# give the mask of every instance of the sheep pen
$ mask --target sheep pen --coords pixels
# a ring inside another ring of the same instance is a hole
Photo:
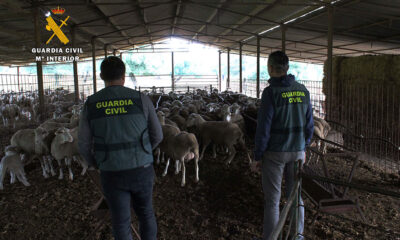
[[[227,166],[223,160],[226,155],[225,149],[217,145],[217,158],[213,157],[212,148],[208,149],[199,164],[201,178],[199,183],[195,183],[195,174],[194,161],[188,162],[186,172],[187,178],[186,187],[181,187],[181,177],[170,174],[161,178],[165,164],[154,164],[157,178],[154,187],[154,204],[158,227],[158,239],[172,240],[191,239],[250,239],[260,237],[263,212],[263,196],[260,175],[250,172],[246,152],[238,147],[234,162]],[[32,186],[26,187],[19,183],[11,185],[6,177],[4,184],[4,190],[0,191],[0,239],[98,239],[105,240],[112,239],[111,226],[108,224],[93,236],[90,235],[95,226],[95,219],[90,213],[92,207],[101,195],[88,176],[77,174],[72,182],[66,178],[59,180],[57,176],[52,176],[46,179],[42,176],[42,171],[39,161],[34,161],[25,168],[27,178]],[[305,222],[305,236],[310,239],[398,239],[400,235],[400,203],[398,199],[390,198],[378,194],[368,193],[351,188],[348,193],[359,199],[361,207],[364,212],[368,222],[364,224],[359,221],[356,213],[348,213],[337,216],[322,213],[312,225],[312,217],[316,211],[309,199],[305,198],[306,217]],[[216,108],[222,108],[224,104],[231,104],[241,99],[242,113],[248,116],[254,116],[253,103],[258,101],[229,92],[221,93],[200,91],[166,98],[166,101],[160,102],[159,110],[168,109],[174,101],[191,102],[191,96],[201,96],[205,103],[197,107],[202,117],[208,120],[222,121],[214,111],[206,111],[208,104],[215,103]],[[388,174],[372,168],[362,161],[354,175],[353,182],[373,185],[397,192],[400,181],[400,176],[396,174]],[[344,162],[329,158],[328,163],[331,176],[343,176],[344,170],[351,165],[351,161]],[[2,149],[9,144],[9,140],[16,130],[24,127],[18,126],[14,129],[0,129],[2,133]],[[250,150],[254,148],[252,137],[246,137],[246,147]],[[81,166],[74,162],[71,169],[75,173],[81,171]],[[163,94],[149,94],[154,103]],[[247,123],[248,136],[254,127]],[[178,113],[175,109],[173,113],[175,119]],[[286,200],[282,198],[281,205],[283,206]],[[186,111],[184,103],[181,111]],[[133,223],[138,223],[133,215]],[[163,113],[168,117],[168,110]],[[36,128],[40,123],[29,128]]]

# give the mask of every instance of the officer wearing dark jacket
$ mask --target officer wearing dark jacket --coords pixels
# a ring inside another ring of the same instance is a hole
[[[162,141],[162,130],[153,105],[149,98],[137,91],[123,86],[125,82],[125,66],[121,59],[113,56],[104,59],[101,65],[101,77],[105,83],[105,88],[98,92],[88,97],[81,114],[79,128],[79,148],[80,152],[90,166],[97,167],[100,171],[102,185],[105,197],[111,212],[113,230],[113,234],[116,240],[132,240],[130,225],[131,217],[130,213],[131,203],[138,217],[141,240],[156,240],[157,226],[152,204],[152,195],[154,178],[153,159],[152,150]]]
[[[264,208],[263,240],[269,240],[273,231],[277,225],[279,218],[279,205],[281,194],[281,187],[282,177],[285,172],[286,196],[289,196],[294,184],[294,161],[305,159],[304,149],[310,142],[313,132],[313,124],[312,109],[310,101],[310,95],[305,86],[295,81],[294,75],[286,75],[289,68],[289,60],[285,53],[277,51],[270,54],[268,58],[268,69],[270,77],[268,87],[264,89],[261,100],[261,105],[258,112],[258,117],[256,134],[255,139],[255,159],[251,167],[253,171],[262,171],[262,183],[265,201]],[[304,209],[302,200],[301,199],[299,211],[299,223],[296,227],[299,234],[295,239],[303,239],[302,236],[304,225]]]

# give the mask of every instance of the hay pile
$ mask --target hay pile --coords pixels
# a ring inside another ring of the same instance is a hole
[[[379,137],[400,143],[400,131],[399,122],[400,100],[399,96],[400,92],[400,56],[396,55],[365,55],[367,56],[349,57],[333,57],[332,83],[328,84],[327,73],[327,63],[325,62],[324,68],[323,91],[326,96],[327,106],[326,111],[329,119],[344,124],[349,127],[354,129],[356,133],[371,137]],[[330,84],[333,88],[330,90]],[[331,103],[331,109],[328,108]]]

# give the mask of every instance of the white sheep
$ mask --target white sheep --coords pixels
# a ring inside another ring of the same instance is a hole
[[[15,183],[16,178],[22,183],[26,186],[30,186],[29,182],[27,181],[23,163],[22,154],[20,154],[20,152],[16,147],[12,146],[8,146],[5,150],[5,156],[1,159],[0,166],[0,190],[4,189],[3,183],[7,170],[10,174],[11,178],[10,182],[11,184]]]
[[[35,158],[39,158],[41,165],[42,169],[42,173],[45,178],[48,178],[48,172],[50,172],[48,160],[47,158],[41,158],[37,155],[36,150],[36,148],[35,129],[21,129],[16,132],[11,138],[11,145],[18,148],[25,156],[25,157],[29,162],[33,160]]]
[[[191,114],[187,121],[187,127],[196,127],[196,132],[201,140],[202,148],[200,158],[201,160],[204,156],[204,152],[208,145],[212,142],[214,143],[213,154],[214,152],[214,157],[216,156],[215,151],[215,145],[220,145],[228,148],[228,154],[226,164],[230,164],[236,154],[235,145],[239,143],[245,150],[245,146],[243,137],[244,137],[243,133],[237,124],[221,121],[205,121],[200,115],[196,114]]]
[[[194,158],[195,163],[196,179],[195,177],[196,184],[199,180],[199,169],[198,165],[199,157],[199,146],[196,138],[194,134],[185,132],[184,131],[172,136],[168,136],[166,140],[166,147],[165,151],[167,155],[171,158],[175,160],[175,174],[178,174],[182,168],[182,176],[181,187],[185,186],[186,182],[185,176],[186,172],[185,162],[189,161]],[[162,176],[166,176],[168,170],[170,159],[168,158],[164,172]]]
[[[63,172],[61,162],[63,159],[68,168],[70,180],[73,180],[73,173],[71,168],[71,164],[73,159],[77,161],[81,164],[83,168],[82,175],[84,175],[87,169],[87,166],[79,154],[77,136],[78,132],[78,128],[70,129],[62,127],[55,132],[55,136],[51,144],[51,153],[53,157],[57,160],[59,167],[59,173],[60,171],[59,179],[63,179]]]

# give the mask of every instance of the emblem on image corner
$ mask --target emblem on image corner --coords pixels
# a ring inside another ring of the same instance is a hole
[[[67,26],[67,22],[70,16],[67,16],[64,20],[60,19],[61,24],[59,26],[54,20],[51,15],[46,18],[47,23],[46,28],[47,31],[52,31],[53,33],[49,39],[47,40],[46,44],[49,44],[55,36],[64,44],[66,45],[69,41],[69,40],[66,35],[62,32],[61,28],[64,26]],[[60,15],[64,14],[65,10],[66,9],[58,7],[56,8],[51,9],[51,12],[56,15]]]

